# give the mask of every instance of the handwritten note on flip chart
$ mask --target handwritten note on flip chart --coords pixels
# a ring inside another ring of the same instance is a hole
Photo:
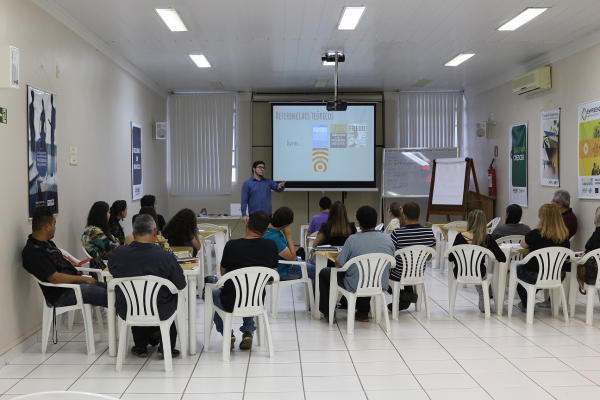
[[[433,160],[440,158],[454,158],[458,157],[459,149],[456,147],[452,148],[394,148],[384,149],[382,175],[382,197],[429,197],[431,179],[433,164]]]

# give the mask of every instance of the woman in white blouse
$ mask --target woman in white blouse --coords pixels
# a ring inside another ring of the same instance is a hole
[[[388,213],[391,219],[390,223],[386,226],[385,233],[390,235],[393,231],[393,230],[407,225],[404,217],[402,205],[396,202],[390,204],[388,209]]]

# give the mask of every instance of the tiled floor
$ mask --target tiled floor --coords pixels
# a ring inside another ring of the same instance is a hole
[[[97,356],[87,356],[81,326],[60,333],[58,345],[50,345],[47,355],[40,355],[40,342],[0,369],[0,399],[13,398],[26,393],[56,390],[84,391],[109,394],[120,399],[169,400],[174,399],[248,400],[389,399],[393,398],[422,399],[511,399],[573,399],[600,398],[600,311],[596,311],[595,326],[587,327],[583,321],[585,312],[583,298],[579,298],[576,318],[565,324],[562,318],[551,317],[549,309],[536,308],[534,325],[525,325],[525,315],[515,308],[511,320],[505,316],[486,320],[476,307],[477,296],[474,288],[460,289],[454,319],[448,317],[446,275],[430,269],[427,281],[430,296],[431,318],[427,319],[424,312],[401,312],[399,321],[392,321],[392,332],[388,334],[374,323],[357,322],[355,335],[346,334],[346,312],[338,311],[338,323],[330,328],[326,322],[312,320],[306,311],[301,287],[295,286],[284,291],[277,320],[270,321],[274,339],[275,357],[270,359],[264,347],[254,347],[252,351],[233,350],[230,363],[221,362],[220,335],[213,331],[210,345],[197,356],[186,359],[175,359],[173,372],[165,374],[162,361],[153,354],[147,360],[129,356],[121,373],[114,370],[115,360],[107,356],[107,343],[96,342]],[[199,341],[202,341],[202,318],[198,318]],[[203,316],[203,305],[199,300],[198,315]]]

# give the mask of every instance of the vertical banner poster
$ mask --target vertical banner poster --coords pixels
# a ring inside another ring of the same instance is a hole
[[[28,85],[28,109],[27,113],[28,123],[28,164],[29,218],[32,218],[35,211],[45,209],[58,214],[57,160],[56,129],[56,94]]]
[[[578,155],[579,165],[578,172],[579,198],[596,199],[600,199],[600,195],[599,191],[600,187],[600,99],[590,102],[578,105],[578,122],[579,138]]]
[[[557,187],[560,185],[559,178],[559,142],[560,120],[560,109],[544,110],[541,114],[541,155],[540,178],[540,182],[542,186],[550,186]]]
[[[131,125],[132,151],[131,155],[132,165],[132,199],[135,200],[139,199],[143,196],[142,179],[142,144],[141,125],[132,122]]]
[[[509,177],[509,204],[517,204],[524,207],[528,207],[527,184],[527,122],[510,126],[510,150]]]

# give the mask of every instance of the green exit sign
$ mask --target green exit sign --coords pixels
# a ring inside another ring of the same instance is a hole
[[[0,123],[7,124],[7,109],[3,108],[0,107]]]

